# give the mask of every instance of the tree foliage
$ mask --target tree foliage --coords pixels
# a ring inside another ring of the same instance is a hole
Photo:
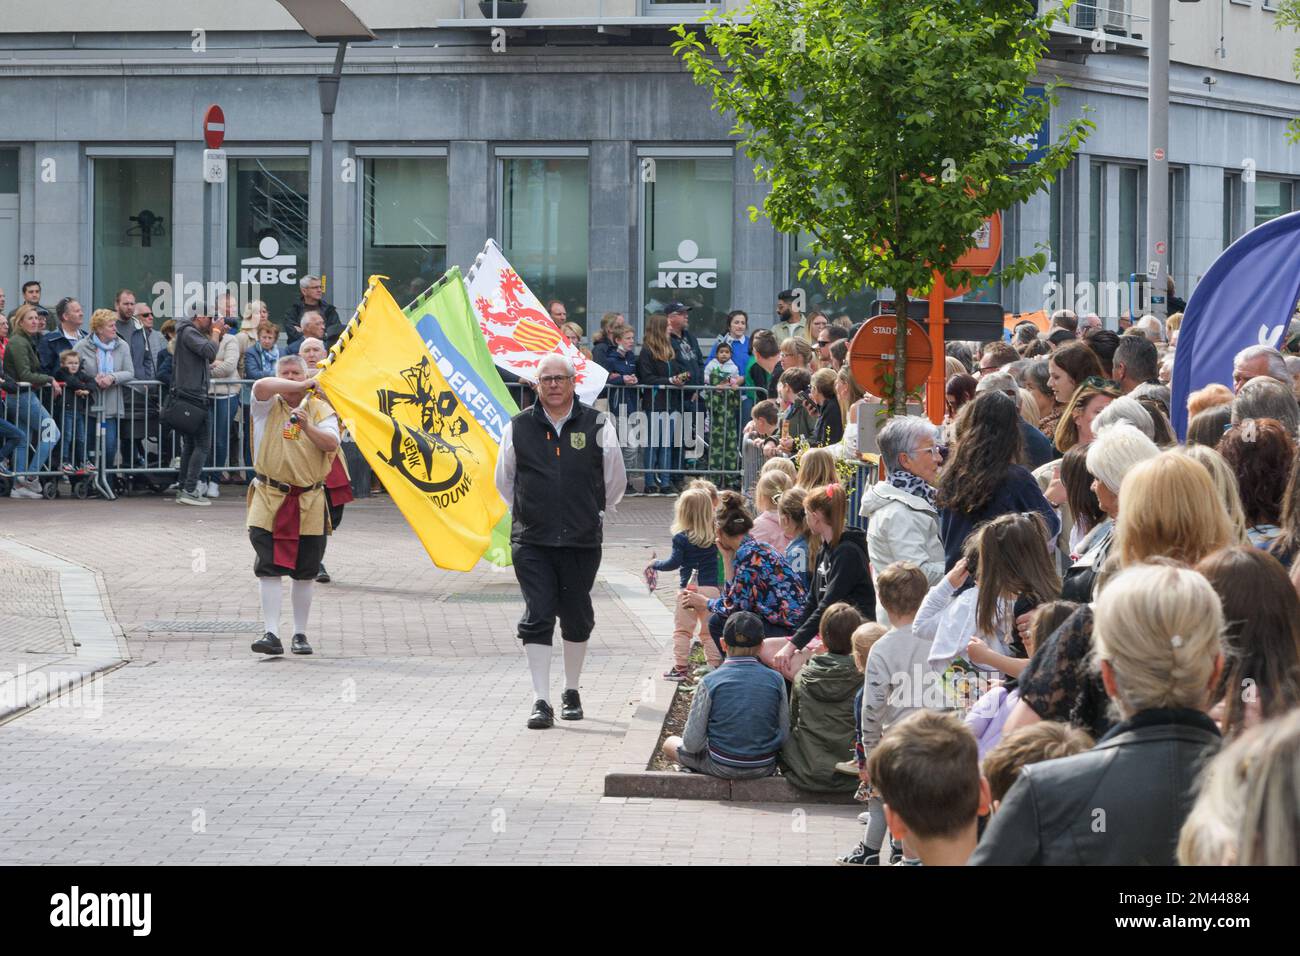
[[[1276,26],[1279,30],[1289,26],[1292,30],[1300,31],[1300,0],[1284,0],[1278,9],[1276,20]],[[1289,122],[1287,138],[1293,143],[1300,142],[1300,118],[1294,118]],[[1300,79],[1300,47],[1293,53],[1293,70]]]
[[[698,84],[712,89],[714,109],[734,119],[733,133],[769,190],[761,210],[782,233],[809,232],[812,244],[799,276],[813,275],[838,298],[868,286],[920,291],[929,288],[933,268],[943,271],[951,288],[971,279],[953,266],[987,216],[1025,201],[1048,186],[1095,126],[1088,119],[1071,120],[1037,163],[1026,164],[1033,140],[1057,98],[1051,83],[1044,98],[1025,96],[1046,47],[1048,27],[1060,10],[1036,17],[1036,5],[1022,0],[754,0],[743,10],[707,16],[703,33],[682,25],[673,46]],[[1004,263],[999,277],[1015,281],[1044,268],[1048,257],[1043,249]]]

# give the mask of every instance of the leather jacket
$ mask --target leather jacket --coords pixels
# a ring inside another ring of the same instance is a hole
[[[994,815],[970,861],[971,865],[1175,865],[1178,834],[1192,806],[1197,775],[1222,744],[1218,729],[1206,713],[1183,709],[1152,709],[1137,714],[1114,727],[1091,751],[1026,766]]]

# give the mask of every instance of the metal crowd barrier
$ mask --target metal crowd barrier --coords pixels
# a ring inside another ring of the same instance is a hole
[[[4,401],[0,440],[0,461],[7,459],[12,477],[37,481],[48,498],[69,491],[59,480],[67,477],[78,497],[93,491],[93,480],[83,486],[78,483],[99,476],[120,491],[133,484],[161,492],[177,480],[182,440],[161,418],[170,387],[154,379],[113,386],[108,392],[79,396],[67,390],[57,397],[50,386],[35,388],[25,385]],[[766,396],[760,389],[689,386],[608,386],[597,403],[616,429],[629,476],[659,485],[701,477],[750,495],[763,459],[757,446],[742,436],[753,404]],[[252,476],[251,429],[246,389],[254,380],[239,379],[216,383],[227,395],[208,395],[208,454],[200,474],[201,480],[246,483]],[[522,409],[531,406],[536,393],[522,382],[506,386]],[[12,479],[2,478],[0,491],[7,493]]]
[[[713,481],[719,488],[752,489],[753,477],[746,484],[743,431],[754,403],[766,397],[766,391],[749,386],[739,387],[639,385],[608,385],[594,405],[607,414],[618,435],[629,480],[639,476],[648,486],[702,478]],[[533,388],[522,382],[506,386],[521,409],[529,407],[537,400]]]

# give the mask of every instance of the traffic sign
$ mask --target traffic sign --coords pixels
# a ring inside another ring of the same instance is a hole
[[[1164,160],[1166,154],[1164,148],[1156,148],[1153,155],[1155,160],[1160,161]]]
[[[226,154],[224,150],[216,149],[204,150],[203,159],[203,180],[207,183],[225,183],[227,176]]]
[[[873,395],[880,396],[885,392],[884,375],[893,372],[897,330],[897,317],[885,315],[872,318],[863,325],[852,339],[849,350],[849,364],[851,373],[859,386]],[[907,326],[904,390],[910,392],[926,383],[933,360],[933,351],[925,328],[909,318]]]
[[[210,150],[218,150],[223,143],[225,132],[225,122],[224,113],[220,106],[213,104],[208,107],[204,114],[203,123],[203,128],[205,143]]]

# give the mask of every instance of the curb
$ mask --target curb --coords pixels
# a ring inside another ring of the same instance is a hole
[[[0,723],[5,723],[65,695],[90,687],[97,694],[103,694],[98,678],[130,661],[125,640],[111,613],[102,576],[89,568],[9,538],[0,538],[0,552],[10,557],[57,573],[64,615],[73,640],[79,645],[71,655],[27,670],[0,683]]]
[[[667,798],[762,803],[856,805],[852,793],[823,793],[800,790],[784,777],[769,777],[745,780],[728,780],[697,773],[662,771],[645,771],[634,773],[612,771],[605,776],[605,797]]]

